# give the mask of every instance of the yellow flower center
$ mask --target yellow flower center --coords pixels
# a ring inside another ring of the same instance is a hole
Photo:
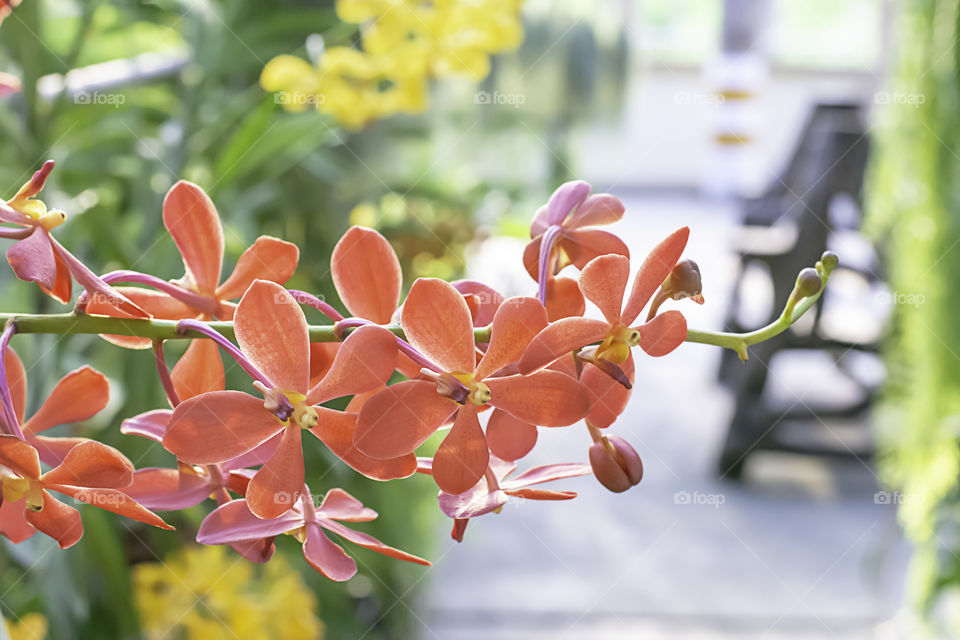
[[[43,201],[31,198],[16,197],[7,204],[17,211],[25,215],[37,225],[48,231],[58,226],[64,222],[66,218],[66,214],[62,211],[55,209],[48,210],[47,207]]]
[[[620,327],[612,330],[598,348],[596,354],[596,358],[619,364],[621,364],[627,360],[630,354],[630,348],[639,345],[641,337],[640,332],[636,329],[628,327]]]
[[[25,498],[27,507],[34,512],[40,512],[43,507],[43,495],[41,486],[27,478],[20,477],[7,469],[0,467],[0,488],[4,501],[13,503]]]
[[[480,407],[490,401],[491,397],[491,393],[488,386],[481,382],[473,380],[473,374],[457,373],[451,374],[462,382],[467,388],[469,392],[467,399],[472,403]]]
[[[297,392],[287,391],[283,391],[284,395],[289,399],[294,409],[290,419],[298,426],[303,429],[309,429],[317,426],[319,420],[318,413],[314,407],[306,403],[306,396]]]

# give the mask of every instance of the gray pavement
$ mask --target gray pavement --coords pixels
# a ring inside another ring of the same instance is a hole
[[[634,443],[646,464],[643,483],[624,494],[610,494],[589,477],[556,484],[581,493],[575,501],[559,503],[513,502],[501,512],[472,521],[463,544],[452,543],[444,529],[421,607],[421,637],[457,640],[621,639],[634,638],[728,639],[899,638],[895,616],[900,608],[908,548],[896,523],[894,506],[876,503],[877,481],[871,465],[855,460],[828,461],[777,454],[759,454],[748,466],[744,483],[731,483],[715,474],[716,457],[733,404],[714,379],[719,351],[702,345],[686,345],[659,360],[640,357],[632,404],[613,430]],[[719,328],[735,263],[728,249],[735,222],[730,207],[689,197],[623,196],[629,213],[617,229],[634,253],[635,264],[656,241],[683,223],[693,227],[687,254],[701,265],[708,304],[701,308],[685,306],[690,326]],[[519,268],[520,241],[496,240],[482,247],[472,263],[487,271],[472,273],[510,295],[531,294],[532,284]],[[585,461],[590,438],[581,427],[541,431],[541,442],[520,468],[551,462]],[[774,372],[779,394],[789,403],[806,401],[813,394],[843,388],[822,374],[815,362],[797,361],[790,375]],[[819,381],[815,387],[799,388],[806,371]]]

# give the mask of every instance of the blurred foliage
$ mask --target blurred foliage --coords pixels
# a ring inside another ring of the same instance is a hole
[[[126,267],[171,279],[183,275],[177,251],[161,223],[163,193],[179,178],[191,179],[210,193],[223,219],[226,242],[226,269],[260,233],[280,236],[301,246],[301,268],[288,285],[335,298],[328,267],[330,250],[351,219],[382,229],[401,255],[407,285],[418,275],[459,277],[470,245],[506,214],[525,221],[510,228],[523,232],[531,214],[558,183],[574,175],[576,160],[567,150],[575,125],[586,117],[613,119],[618,113],[626,84],[627,50],[622,25],[600,29],[582,16],[540,2],[525,18],[526,41],[515,55],[491,59],[491,73],[480,88],[470,81],[446,81],[431,87],[431,108],[425,115],[392,117],[357,133],[343,131],[323,113],[288,113],[257,85],[262,68],[274,56],[290,53],[306,58],[309,37],[320,33],[328,46],[352,44],[358,28],[339,22],[331,1],[283,0],[273,3],[241,3],[224,0],[29,0],[0,27],[0,70],[21,78],[24,92],[0,103],[0,197],[7,197],[48,157],[58,162],[45,191],[47,203],[69,214],[57,236],[98,273]],[[63,553],[42,535],[20,545],[0,544],[0,607],[4,616],[44,615],[53,638],[131,638],[140,628],[130,566],[156,563],[189,544],[211,503],[167,517],[178,532],[160,532],[94,509],[82,508],[85,536],[77,546]],[[173,457],[151,442],[118,434],[122,418],[165,405],[149,351],[120,351],[94,336],[35,336],[16,336],[12,344],[29,370],[29,405],[36,408],[62,374],[87,362],[111,378],[111,405],[90,422],[54,431],[94,437],[123,451],[138,466],[173,466]],[[305,566],[298,543],[282,535],[277,545],[314,594],[327,637],[408,638],[411,634],[411,607],[424,569],[353,548],[361,573],[346,585],[332,583]],[[316,492],[339,485],[381,513],[365,530],[388,543],[429,558],[439,519],[432,479],[420,475],[398,484],[363,479],[315,443],[305,447],[307,482]],[[0,307],[5,311],[65,311],[5,268],[0,270]],[[477,90],[524,96],[522,104],[479,101]],[[248,382],[237,368],[228,372],[228,386],[242,389]],[[106,80],[116,72],[133,76],[119,82]],[[168,345],[171,362],[184,346]],[[324,320],[307,309],[311,323]],[[165,71],[147,71],[159,62]]]
[[[918,603],[929,610],[960,589],[960,499],[957,486],[960,472],[960,298],[957,294],[960,253],[956,246],[960,231],[960,186],[955,179],[960,169],[960,65],[958,59],[960,4],[955,0],[912,0],[905,4],[898,69],[894,85],[898,90],[881,116],[875,159],[871,168],[868,203],[873,228],[886,242],[890,256],[891,288],[899,295],[909,295],[924,302],[917,305],[897,305],[894,311],[894,331],[885,349],[890,381],[881,426],[882,457],[881,469],[884,479],[901,492],[899,516],[916,548],[912,569],[912,592]]]

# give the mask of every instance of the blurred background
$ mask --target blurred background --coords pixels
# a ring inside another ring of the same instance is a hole
[[[692,226],[687,253],[702,269],[706,305],[683,307],[691,327],[745,331],[777,316],[798,272],[830,248],[842,259],[821,303],[795,329],[753,350],[746,364],[715,348],[689,344],[658,360],[640,360],[631,406],[613,429],[636,446],[646,465],[644,482],[626,494],[612,495],[590,478],[563,483],[581,496],[569,503],[522,503],[471,523],[463,544],[452,541],[430,477],[383,484],[363,479],[318,448],[307,448],[308,483],[343,487],[382,514],[366,531],[435,562],[427,572],[359,550],[360,574],[345,585],[331,583],[306,567],[293,540],[278,540],[279,557],[261,570],[191,543],[205,507],[172,516],[177,534],[147,530],[90,508],[83,511],[85,537],[67,553],[39,536],[21,545],[0,544],[0,610],[14,638],[257,638],[250,615],[273,621],[269,638],[960,638],[960,495],[960,325],[954,293],[960,275],[959,3],[955,0],[454,0],[435,5],[464,9],[465,22],[493,36],[479,45],[447,40],[470,65],[428,60],[429,71],[413,78],[410,55],[393,61],[402,72],[368,78],[378,108],[356,95],[312,90],[311,70],[328,64],[336,47],[370,48],[362,15],[378,4],[289,1],[262,3],[213,0],[22,0],[0,29],[0,186],[10,195],[48,157],[58,162],[44,199],[70,214],[59,239],[99,272],[131,267],[169,279],[182,275],[179,257],[160,220],[162,196],[178,177],[196,181],[212,196],[224,221],[229,264],[260,234],[278,235],[301,246],[301,267],[289,285],[335,298],[327,262],[333,244],[350,223],[375,226],[401,255],[407,285],[419,276],[478,278],[507,295],[534,295],[520,259],[533,212],[562,181],[581,177],[624,200],[628,215],[614,227],[638,259],[673,228]],[[93,421],[64,428],[117,446],[140,466],[170,465],[169,453],[117,431],[121,419],[164,404],[149,352],[122,352],[92,336],[19,336],[13,343],[30,370],[30,406],[37,407],[61,374],[89,362],[112,379],[112,404]],[[527,464],[586,460],[589,436],[580,428],[546,432]],[[2,268],[0,309],[59,312],[56,304]],[[306,79],[286,94],[262,70],[282,54],[301,58]]]

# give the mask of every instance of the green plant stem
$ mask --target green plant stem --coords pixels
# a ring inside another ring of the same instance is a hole
[[[155,340],[168,340],[198,338],[204,338],[202,334],[189,330],[183,333],[178,332],[176,320],[118,318],[83,314],[32,314],[0,313],[0,325],[13,321],[16,325],[18,334],[104,334],[143,337]],[[336,333],[334,325],[315,325],[309,327],[310,342],[335,342],[341,339]],[[213,321],[205,323],[228,339],[235,340],[233,321]],[[475,341],[479,343],[489,342],[490,327],[482,327],[474,330]],[[405,337],[402,328],[397,325],[389,325],[385,327],[399,337]],[[348,336],[352,329],[347,329],[343,333]]]
[[[688,329],[686,341],[696,343],[713,345],[731,349],[737,353],[741,360],[748,360],[748,347],[772,338],[788,329],[816,303],[824,291],[832,269],[825,269],[818,261],[817,271],[821,278],[821,288],[816,294],[797,301],[795,293],[792,293],[781,315],[773,322],[764,327],[750,332],[742,333],[715,332],[702,330]]]

